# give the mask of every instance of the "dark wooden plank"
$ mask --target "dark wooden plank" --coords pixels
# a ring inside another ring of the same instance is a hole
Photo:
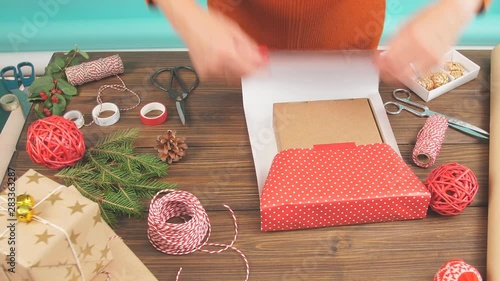
[[[260,232],[259,211],[236,211],[239,227],[239,237],[235,245],[239,249],[247,256],[250,264],[250,280],[426,280],[431,280],[440,265],[449,259],[459,257],[476,266],[484,277],[486,250],[486,209],[470,207],[457,217],[442,217],[431,214],[427,219],[346,226],[338,226],[306,230],[278,232]],[[122,220],[116,231],[157,277],[161,280],[173,280],[179,268],[182,267],[181,280],[243,280],[245,267],[241,258],[233,251],[229,250],[220,254],[210,254],[198,252],[185,256],[169,256],[155,250],[145,238],[147,222],[134,220]],[[207,213],[212,221],[212,236],[208,242],[221,243],[230,243],[233,233],[232,220],[228,212],[217,211]]]

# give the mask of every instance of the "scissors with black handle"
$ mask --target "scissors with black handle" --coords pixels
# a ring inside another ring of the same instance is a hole
[[[448,121],[449,126],[466,133],[477,137],[485,139],[489,139],[489,133],[486,131],[478,127],[466,122],[446,115],[441,113],[430,110],[427,106],[414,102],[410,100],[411,94],[408,90],[402,89],[395,89],[392,94],[395,99],[402,103],[392,101],[387,102],[384,104],[386,112],[389,114],[398,114],[405,110],[417,116],[424,117],[435,115],[440,115],[446,117]],[[417,110],[407,106],[401,103],[407,104],[421,109],[422,110]],[[391,110],[390,107],[394,107],[398,108],[395,110]]]
[[[6,88],[13,94],[17,96],[23,112],[24,117],[26,118],[31,108],[31,104],[28,100],[30,93],[28,90],[30,85],[34,82],[35,78],[35,72],[34,65],[30,62],[22,62],[15,66],[7,66],[0,70],[0,75]],[[29,69],[23,73],[23,68]],[[23,90],[20,90],[21,86],[23,86]]]
[[[180,120],[184,126],[186,122],[185,118],[186,112],[185,105],[184,101],[193,90],[197,87],[199,83],[199,79],[197,74],[193,67],[185,66],[174,66],[176,67],[162,68],[156,71],[151,75],[150,79],[153,85],[158,88],[168,93],[170,97],[176,101],[176,107]],[[170,74],[168,85],[166,87],[157,81],[157,76],[164,72],[169,72]],[[181,76],[183,72],[191,72],[194,74],[194,78],[191,83],[187,83]],[[174,83],[177,83],[181,89],[180,93],[174,90]]]

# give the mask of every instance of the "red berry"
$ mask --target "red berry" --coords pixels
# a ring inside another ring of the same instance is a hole
[[[51,97],[52,102],[57,104],[59,100],[58,101],[57,95],[56,97],[55,95]]]
[[[62,94],[63,93],[62,90],[58,89],[56,91],[57,94]]]
[[[47,100],[48,97],[45,92],[41,92],[40,94],[40,98],[41,96],[42,100],[46,101],[44,100]]]
[[[52,113],[48,108],[44,108],[43,111],[44,115],[47,117],[51,116],[52,114]]]
[[[57,89],[53,89],[50,91],[52,94],[56,94],[57,93]]]

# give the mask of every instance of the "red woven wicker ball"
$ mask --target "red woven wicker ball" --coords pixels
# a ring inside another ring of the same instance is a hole
[[[471,170],[464,166],[456,163],[450,163],[438,167],[432,170],[424,183],[431,194],[430,206],[433,210],[442,215],[447,216],[457,215],[464,210],[467,206],[471,204],[478,190],[477,178]]]
[[[480,274],[477,269],[463,261],[462,259],[452,259],[444,264],[438,271],[434,277],[433,281],[482,281],[482,278]]]
[[[29,156],[34,163],[41,164],[51,169],[59,169],[73,165],[83,157],[85,150],[84,137],[74,122],[63,117],[55,115],[49,117],[37,120],[30,125],[28,129],[27,138],[26,150]]]

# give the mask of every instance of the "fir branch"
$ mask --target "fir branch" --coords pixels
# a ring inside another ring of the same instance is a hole
[[[101,173],[99,177],[100,178],[100,182],[104,183],[107,182],[115,182],[119,184],[123,184],[125,183],[123,179],[125,177],[127,177],[127,172],[112,168],[112,166],[108,165],[106,165],[107,161],[106,159],[103,163],[103,160],[89,154],[87,158],[88,158],[92,165],[101,171]]]
[[[104,148],[95,148],[90,152],[97,155],[103,157],[107,157],[112,159],[118,162],[122,162],[130,173],[140,173],[135,168],[140,168],[149,174],[153,174],[159,177],[166,175],[168,170],[168,166],[164,163],[157,157],[153,155],[149,154],[142,154],[134,155],[130,152],[125,150],[118,149]]]
[[[117,218],[116,217],[112,211],[108,209],[105,209],[99,202],[99,205],[100,213],[103,219],[111,226],[115,226],[117,222]]]
[[[175,189],[177,185],[154,179],[167,174],[168,166],[153,154],[134,154],[134,142],[138,134],[138,129],[128,129],[122,131],[118,131],[103,138],[92,148],[87,149],[86,157],[75,165],[61,170],[55,175],[68,185],[72,185],[85,197],[95,202],[99,205],[103,219],[112,226],[116,224],[118,216],[123,215],[127,216],[144,217],[145,209],[140,198],[152,198],[158,191],[166,189]]]
[[[87,186],[78,183],[78,182],[74,182],[70,185],[72,185],[85,197],[95,202],[99,203],[104,200],[104,192],[103,192],[98,189]]]
[[[122,192],[116,192],[110,191],[112,192],[107,192],[105,198],[107,199],[102,201],[103,208],[112,210],[114,213],[118,213],[124,215],[131,215],[140,216],[144,208],[135,194],[125,191],[129,195],[124,198]],[[126,198],[134,198],[135,196],[135,201],[130,201]]]
[[[169,183],[162,181],[146,179],[147,180],[141,180],[137,182],[130,184],[131,188],[135,189],[136,195],[140,198],[146,198],[154,196],[156,193],[162,190],[169,189],[177,189],[177,185]]]
[[[132,128],[128,129],[117,131],[106,136],[99,140],[94,147],[95,148],[91,148],[87,151],[91,152],[95,149],[107,146],[110,146],[119,145],[125,142],[129,141],[133,141],[138,135],[138,129],[136,128]]]

